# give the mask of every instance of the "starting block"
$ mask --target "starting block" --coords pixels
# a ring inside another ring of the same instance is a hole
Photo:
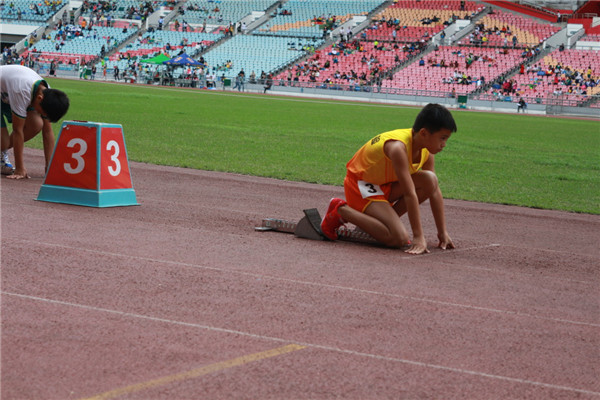
[[[122,127],[121,125],[81,121],[64,121],[52,155],[44,181],[40,189],[37,200],[51,202],[94,207],[108,207],[138,205],[132,183]]]
[[[330,240],[323,235],[320,226],[322,218],[316,208],[302,210],[305,215],[298,223],[280,219],[270,218],[263,219],[261,225],[254,228],[258,231],[271,231],[287,233],[292,233],[297,237],[313,240]],[[360,229],[349,229],[345,227],[340,227],[337,231],[339,240],[341,240],[371,244],[379,244],[374,238]]]

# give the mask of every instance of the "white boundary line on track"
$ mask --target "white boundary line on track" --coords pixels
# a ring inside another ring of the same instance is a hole
[[[592,327],[596,328],[600,327],[600,323],[569,320],[561,318],[548,317],[515,311],[476,306],[468,304],[455,303],[421,297],[409,296],[351,287],[285,278],[269,275],[252,273],[243,271],[208,266],[183,262],[144,257],[84,248],[29,240],[21,240],[20,241],[27,242],[50,247],[55,247],[88,252],[103,255],[166,264],[216,271],[223,273],[230,273],[258,278],[304,285],[369,294],[388,297],[392,297],[417,302],[429,303],[449,307],[455,307],[459,308],[513,316],[527,318]],[[495,245],[488,245],[484,247],[497,246]],[[406,256],[407,258],[416,256]]]
[[[3,295],[11,296],[29,300],[46,302],[52,304],[68,306],[92,311],[108,313],[121,316],[195,328],[203,329],[211,331],[232,334],[264,340],[285,343],[292,343],[316,349],[331,351],[362,357],[394,362],[421,367],[474,376],[529,385],[551,389],[567,391],[596,396],[600,396],[600,392],[593,391],[566,386],[550,384],[536,381],[498,375],[429,363],[368,353],[354,351],[333,346],[321,345],[312,343],[300,342],[288,339],[255,334],[247,332],[192,323],[155,317],[115,310],[55,300],[15,293],[2,291]]]

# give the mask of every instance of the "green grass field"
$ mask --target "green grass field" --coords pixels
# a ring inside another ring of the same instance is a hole
[[[123,125],[129,160],[199,169],[233,172],[289,180],[342,185],[345,172],[345,164],[359,147],[376,134],[393,129],[411,127],[420,107],[413,107],[293,98],[225,92],[50,79],[52,87],[64,90],[71,98],[71,107],[65,119],[117,123]],[[596,214],[600,214],[600,125],[598,121],[453,110],[459,128],[449,141],[445,150],[436,157],[436,167],[444,197],[449,198]],[[28,145],[41,149],[41,140],[37,138]],[[59,132],[61,123],[56,123],[55,134]]]

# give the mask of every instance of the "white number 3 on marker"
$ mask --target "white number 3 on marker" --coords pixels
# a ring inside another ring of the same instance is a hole
[[[113,148],[114,152],[111,157],[111,161],[113,161],[115,165],[114,169],[113,166],[108,166],[108,170],[112,177],[113,176],[117,176],[119,175],[121,171],[121,167],[120,163],[118,159],[120,148],[119,150],[119,146],[117,142],[113,140],[112,140],[107,143],[106,150],[110,152]]]
[[[67,147],[72,148],[78,145],[80,146],[79,151],[72,154],[72,158],[77,162],[75,169],[68,163],[64,163],[64,168],[67,173],[72,174],[77,174],[83,171],[85,166],[85,162],[82,156],[87,150],[87,143],[82,139],[78,138],[74,138],[68,142]]]

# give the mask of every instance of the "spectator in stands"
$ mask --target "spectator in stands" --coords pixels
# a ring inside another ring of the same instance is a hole
[[[267,75],[266,84],[264,88],[264,92],[262,93],[266,93],[266,91],[271,89],[273,82],[273,78],[272,74],[268,73],[270,74]]]
[[[245,73],[243,69],[242,68],[238,74],[237,74],[234,87],[233,89],[238,89],[238,91],[244,91],[245,75]]]
[[[518,102],[518,104],[517,111],[520,112],[522,110],[524,113],[527,107],[527,104],[523,98],[521,97]]]
[[[83,63],[82,62],[79,66],[79,79],[87,79],[87,65]]]
[[[56,76],[56,69],[57,63],[56,59],[55,59],[51,61],[50,66],[49,72],[49,76]]]
[[[506,80],[502,85],[503,94],[508,95],[512,92],[512,84],[510,80]]]
[[[442,194],[436,177],[434,155],[442,151],[453,132],[457,130],[456,124],[450,112],[444,107],[438,104],[428,104],[419,113],[411,129],[398,129],[383,133],[369,140],[354,156],[347,164],[347,173],[344,183],[346,201],[335,198],[331,200],[326,214],[321,223],[321,229],[324,235],[332,240],[338,239],[337,229],[345,223],[352,223],[386,246],[405,249],[409,254],[421,254],[429,252],[424,234],[420,215],[419,204],[428,199],[430,204],[439,240],[438,247],[445,249],[455,247],[446,227]],[[401,220],[402,214],[408,214],[413,236],[411,241],[408,232]],[[419,154],[418,159],[413,159],[413,154]]]
[[[42,137],[46,166],[47,170],[54,146],[54,136],[52,125],[65,115],[69,107],[69,99],[65,93],[56,89],[50,89],[49,85],[34,71],[26,67],[18,65],[0,66],[0,87],[2,95],[2,103],[0,120],[1,124],[1,173],[7,175],[13,179],[23,179],[29,177],[24,164],[23,155],[24,143],[42,132]],[[12,147],[15,159],[15,168],[10,162],[7,151]],[[7,123],[12,123],[12,134],[8,133]]]

